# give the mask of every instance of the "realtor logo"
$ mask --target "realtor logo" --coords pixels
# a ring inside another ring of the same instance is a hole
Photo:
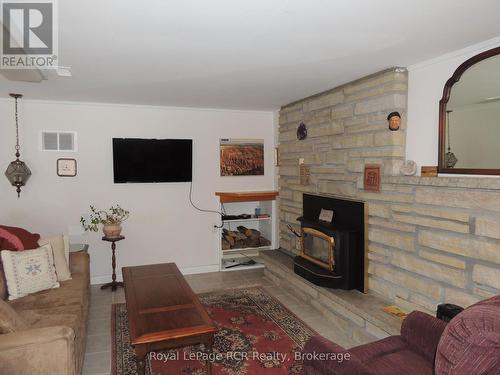
[[[32,0],[28,2],[16,0],[2,0],[0,4],[1,11],[0,18],[2,24],[0,68],[7,69],[50,69],[57,67],[58,43],[58,33],[56,21],[56,0]]]

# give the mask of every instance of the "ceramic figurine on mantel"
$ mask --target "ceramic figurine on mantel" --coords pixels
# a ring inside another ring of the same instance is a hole
[[[113,206],[107,211],[97,209],[91,205],[90,207],[91,213],[88,221],[83,217],[81,217],[80,221],[85,231],[92,231],[97,232],[100,224],[102,225],[105,238],[110,239],[120,238],[122,229],[121,223],[129,218],[129,211],[122,208],[119,205]]]
[[[400,167],[400,171],[402,175],[408,176],[412,176],[416,174],[417,170],[417,164],[414,162],[416,161],[408,160]]]

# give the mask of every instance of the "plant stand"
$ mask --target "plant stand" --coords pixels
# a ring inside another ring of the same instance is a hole
[[[126,238],[124,236],[120,236],[115,238],[110,238],[103,236],[102,240],[107,242],[111,242],[112,256],[112,270],[113,268],[112,277],[112,281],[108,283],[101,286],[101,289],[105,289],[109,287],[110,287],[113,292],[116,291],[117,287],[123,287],[123,282],[117,282],[116,279],[116,274],[115,270],[116,266],[116,260],[115,253],[116,245],[115,243],[124,239]]]

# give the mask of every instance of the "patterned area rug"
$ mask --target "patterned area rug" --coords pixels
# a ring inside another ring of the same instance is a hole
[[[307,340],[316,333],[273,297],[260,288],[217,292],[198,295],[211,318],[218,327],[213,350],[211,354],[213,360],[212,375],[222,375],[299,374],[303,364],[296,354],[300,352]],[[147,375],[206,375],[205,348],[201,345],[157,353],[150,353],[147,365]],[[126,304],[114,304],[112,308],[112,375],[137,375],[134,351],[130,344],[127,319]]]

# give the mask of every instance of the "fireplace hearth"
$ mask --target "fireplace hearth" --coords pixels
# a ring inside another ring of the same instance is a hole
[[[300,254],[294,258],[294,272],[315,284],[324,287],[346,289],[346,290],[355,289],[365,292],[365,204],[361,201],[350,200],[334,197],[304,194],[303,199],[303,216],[297,218],[301,225],[301,234],[295,233],[300,239]],[[325,215],[332,218],[328,222],[320,219],[325,217],[324,211],[333,211],[333,215]]]

